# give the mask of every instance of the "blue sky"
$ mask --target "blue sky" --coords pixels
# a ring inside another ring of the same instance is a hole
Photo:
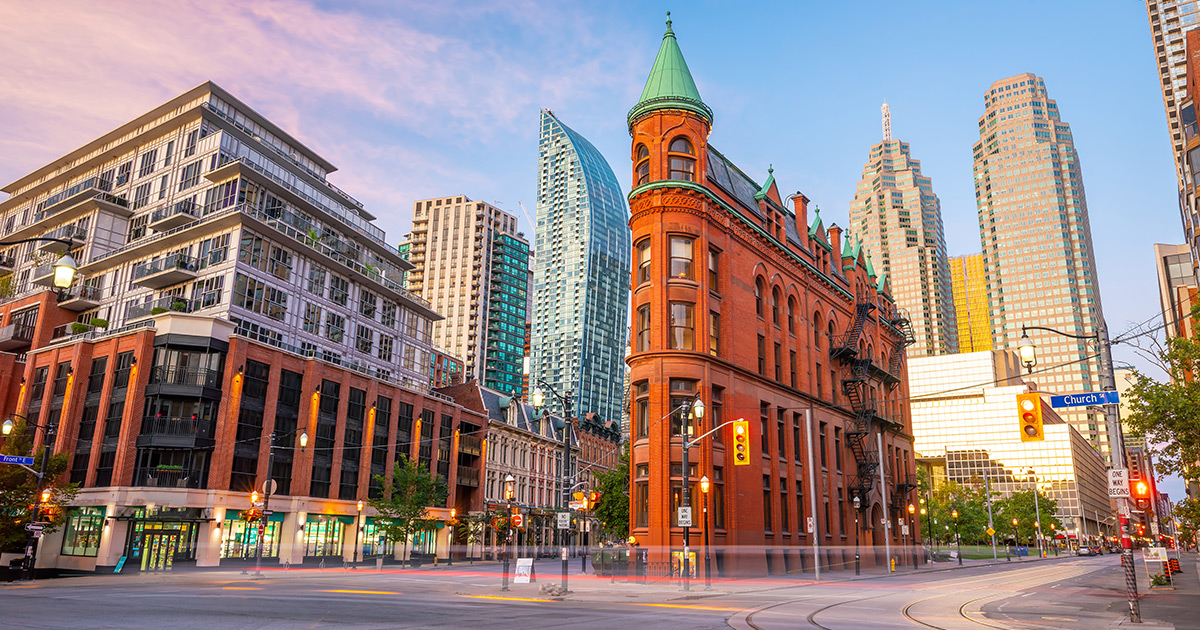
[[[0,4],[0,147],[0,179],[6,183],[205,80],[214,80],[341,167],[329,179],[365,203],[394,242],[410,229],[411,203],[418,198],[458,194],[495,203],[521,216],[517,201],[535,211],[538,108],[548,108],[599,147],[627,188],[630,177],[625,114],[637,99],[661,39],[665,11],[673,10],[674,30],[703,97],[716,113],[711,142],[758,180],[772,164],[782,192],[802,191],[821,207],[824,218],[844,224],[869,146],[880,139],[879,106],[891,103],[894,136],[909,143],[940,199],[951,254],[979,251],[970,156],[985,89],[996,79],[1027,71],[1040,75],[1072,129],[1082,164],[1106,318],[1114,334],[1155,315],[1158,305],[1151,243],[1182,240],[1168,137],[1144,4],[1130,1],[763,3],[703,2],[466,2],[185,0],[156,4],[76,1]],[[1142,364],[1131,351],[1116,347],[1117,359]],[[1183,488],[1166,486],[1177,499]]]

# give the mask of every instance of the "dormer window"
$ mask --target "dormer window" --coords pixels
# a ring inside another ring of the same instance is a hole
[[[679,137],[671,141],[669,148],[670,179],[688,181],[692,182],[696,181],[696,167],[695,152],[692,144],[685,137]]]
[[[636,152],[636,185],[640,186],[649,182],[649,149],[644,145],[638,145]]]

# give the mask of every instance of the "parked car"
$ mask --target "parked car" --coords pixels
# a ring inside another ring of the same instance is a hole
[[[1078,556],[1090,556],[1095,555],[1092,549],[1086,546],[1082,546],[1077,549],[1076,554]]]

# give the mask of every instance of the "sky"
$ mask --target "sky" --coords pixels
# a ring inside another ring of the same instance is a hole
[[[637,100],[661,40],[667,11],[701,95],[715,113],[710,142],[759,182],[771,165],[782,194],[800,190],[821,208],[824,220],[844,224],[869,147],[881,139],[880,104],[891,105],[893,137],[908,142],[940,199],[950,254],[979,252],[971,159],[985,92],[992,82],[1024,71],[1040,75],[1072,131],[1081,160],[1105,316],[1114,337],[1159,313],[1152,243],[1183,241],[1168,134],[1144,3],[1123,0],[972,2],[675,2],[617,0],[600,3],[517,0],[410,2],[395,0],[174,0],[170,2],[0,0],[0,174],[4,185],[206,80],[213,80],[339,167],[328,179],[364,203],[394,244],[410,229],[414,200],[461,194],[516,213],[530,238],[534,229],[519,205],[535,213],[539,108],[549,109],[603,152],[626,189],[631,178],[626,113]],[[1117,345],[1115,359],[1148,367],[1129,347]],[[1161,487],[1181,499],[1183,484],[1171,479]]]

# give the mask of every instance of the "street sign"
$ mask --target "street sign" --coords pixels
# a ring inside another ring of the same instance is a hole
[[[35,538],[39,538],[41,537],[43,532],[40,530],[36,530],[32,531],[32,536]]]
[[[678,508],[678,525],[682,527],[689,527],[693,526],[692,515],[692,508],[682,506]]]
[[[909,535],[909,528],[907,524],[902,522],[901,527],[901,534],[905,536]]]
[[[43,524],[39,523],[29,523],[25,525],[25,531],[37,532],[41,532],[43,529]]]
[[[512,526],[518,528],[522,527],[524,523],[523,515],[519,514],[514,514],[511,518]]]
[[[809,515],[806,519],[806,533],[816,533],[816,522],[815,517]]]
[[[1131,493],[1129,483],[1128,469],[1110,469],[1108,472],[1108,493],[1111,498],[1131,498]]]
[[[569,512],[557,512],[557,529],[565,530],[570,528],[570,516],[571,516]]]
[[[0,464],[14,464],[32,466],[35,461],[33,457],[6,455],[0,455]]]
[[[582,510],[585,506],[587,502],[581,501],[573,501],[568,501],[568,507],[573,510]]]
[[[274,512],[273,510],[264,510],[263,512],[263,516],[269,516],[275,513]]]
[[[269,479],[264,481],[262,485],[264,496],[271,496],[276,492],[278,484],[274,479]]]
[[[1055,408],[1061,408],[1087,406],[1109,404],[1119,404],[1119,394],[1115,391],[1103,391],[1101,392],[1095,392],[1076,394],[1071,394],[1051,397],[1051,406]]]
[[[996,534],[996,530],[992,529],[994,528],[989,527],[986,531],[986,532],[989,536],[993,536]]]

